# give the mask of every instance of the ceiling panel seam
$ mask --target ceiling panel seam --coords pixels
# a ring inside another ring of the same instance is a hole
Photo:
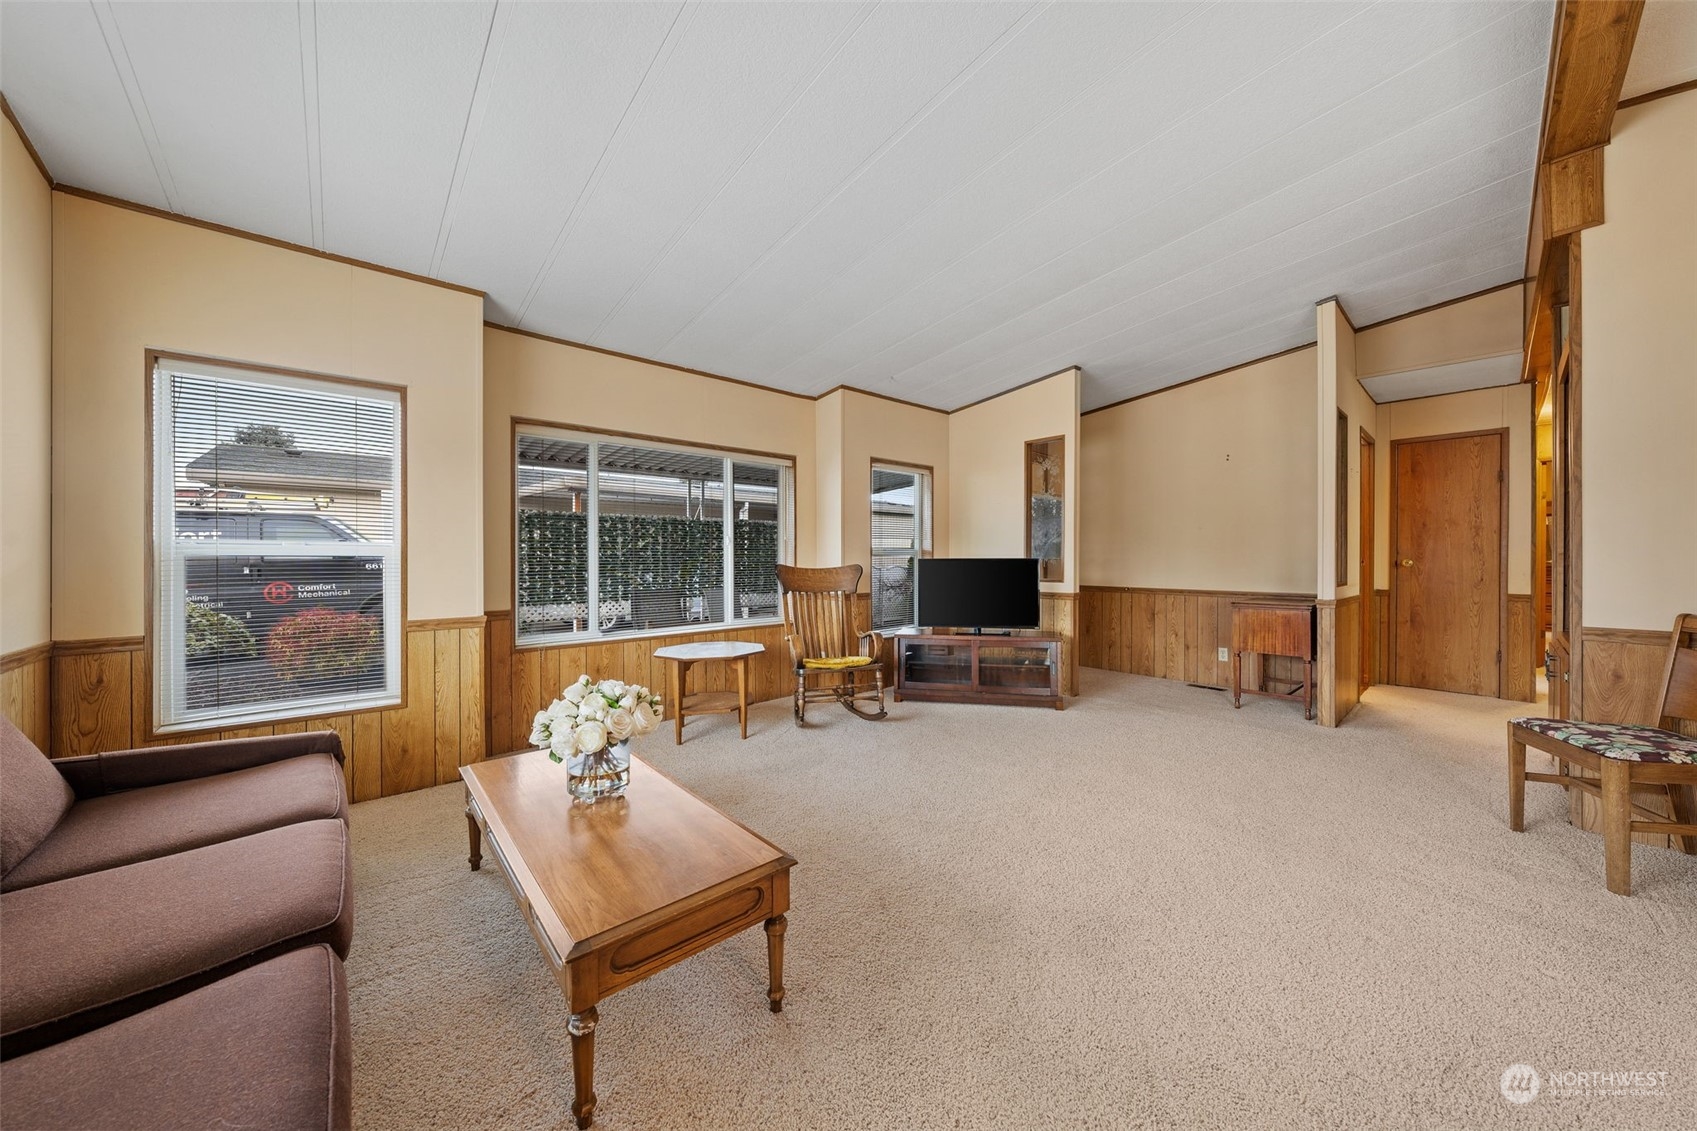
[[[877,6],[869,3],[861,5],[857,14],[822,52],[819,61],[792,86],[789,96],[783,100],[723,174],[716,186],[703,197],[644,269],[597,324],[585,340],[593,344],[607,325],[649,280],[712,204],[720,198],[738,174],[761,148],[858,33]]]
[[[1201,183],[1205,183],[1222,175],[1250,157],[1276,144],[1295,131],[1336,112],[1370,93],[1401,75],[1406,74],[1425,64],[1436,56],[1455,49],[1460,44],[1483,33],[1503,20],[1511,18],[1521,10],[1518,7],[1482,25],[1459,39],[1451,40],[1413,62],[1396,73],[1385,77],[1359,93],[1327,109],[1320,114],[1304,122],[1294,125],[1277,138],[1270,139],[1244,155],[1230,165],[1209,175]],[[1005,227],[936,272],[897,295],[893,295],[877,309],[869,313],[866,317],[843,329],[808,352],[803,354],[771,375],[773,379],[779,379],[796,366],[826,347],[834,341],[853,330],[855,326],[874,317],[883,310],[888,308],[905,295],[910,293],[927,283],[980,249],[990,244],[1004,232],[1016,226],[1042,208],[1048,205],[1044,204],[1028,212],[1017,221]],[[1096,233],[1090,240],[1081,241],[1048,259],[999,287],[993,294],[999,293],[1040,271],[1062,261],[1090,244],[1100,239],[1108,233]],[[892,349],[896,348],[902,344],[931,330],[938,324],[971,308],[972,305],[982,301],[989,296],[980,296],[971,304],[955,308],[948,313],[914,330],[858,364],[865,365]],[[1335,34],[1362,13],[1358,12],[1355,16],[1343,21],[1329,29],[1322,35],[1313,41],[1294,49],[1288,54],[1261,72],[1232,90],[1224,93],[1215,102],[1220,101],[1272,70],[1279,64],[1316,43]],[[1137,260],[1133,260],[1117,265],[1112,269],[1082,282],[1068,291],[1051,297],[1043,303],[1029,309],[1025,313],[1039,309],[1072,293],[1120,271]],[[1166,131],[1145,143],[1137,149],[1125,155],[1093,176],[1090,180],[1146,148],[1170,134],[1186,121],[1203,111],[1203,107],[1176,121]],[[1171,200],[1183,194],[1194,190],[1195,185],[1187,185],[1182,189],[1155,202],[1136,216],[1130,217],[1109,229],[1109,233],[1135,222],[1143,216]],[[1375,139],[1372,145],[1378,145],[1391,138],[1400,137],[1428,121],[1445,113],[1453,112],[1457,107],[1452,105],[1409,125],[1395,134]],[[1486,98],[1491,94],[1524,78],[1525,72],[1509,80],[1475,96],[1467,102],[1459,104],[1463,106]],[[907,367],[894,373],[884,375],[885,379],[893,383],[899,380],[901,376],[934,360],[938,354],[930,354],[923,361]],[[1237,214],[1271,196],[1273,192],[1267,192],[1229,213],[1210,221],[1206,228],[1232,215]],[[993,326],[968,339],[951,343],[948,349],[954,349],[985,334],[994,332],[1000,326]],[[1327,169],[1335,167],[1353,158],[1356,154],[1347,154],[1324,168]],[[1092,317],[1112,308],[1121,302],[1115,302],[1099,308],[1084,317]],[[1318,175],[1323,169],[1305,175],[1291,184],[1299,184]],[[1144,258],[1168,245],[1164,244],[1151,249],[1139,258]],[[1087,179],[1067,191],[1070,193],[1089,181]],[[1186,232],[1175,238],[1186,238],[1195,233]],[[1287,185],[1273,191],[1281,191],[1291,186]],[[1067,193],[1063,193],[1059,195],[1064,197]],[[1169,239],[1168,244],[1175,242]],[[1281,233],[1273,233],[1274,237]],[[1538,68],[1540,74],[1543,68]]]
[[[981,69],[1017,39],[1054,0],[1047,0],[1043,4],[1032,4],[990,44],[957,73],[943,88],[916,111],[853,171],[710,299],[663,343],[658,352],[663,352],[743,281],[767,263],[773,255],[810,224],[922,122],[943,105]]]
[[[462,129],[462,134],[427,274],[434,278],[440,275],[463,185],[469,170],[477,136],[492,93],[510,19],[511,5],[497,0],[491,12],[477,77]]]
[[[322,179],[322,159],[316,25],[316,0],[297,0],[297,21],[301,68],[301,86],[311,244],[319,251],[325,250]]]
[[[685,35],[695,13],[692,4],[684,3],[679,8],[620,116],[592,170],[557,229],[543,262],[520,304],[515,322],[522,327],[530,308],[563,251],[576,224],[599,185],[626,135],[628,125],[635,120],[640,109],[652,95],[651,79],[661,71]]]
[[[917,328],[902,338],[886,346],[859,364],[865,365],[873,361],[879,356],[914,338],[924,334],[940,323],[963,312],[995,295],[1003,292],[1033,275],[1062,261],[1113,232],[1135,223],[1149,213],[1172,200],[1194,191],[1198,185],[1205,184],[1221,176],[1256,154],[1277,144],[1292,133],[1306,125],[1326,117],[1359,98],[1364,96],[1396,76],[1392,75],[1357,95],[1329,109],[1312,119],[1294,126],[1276,138],[1266,141],[1227,166],[1210,174],[1201,181],[1188,184],[1160,199],[1134,216],[1129,217],[1103,232],[1096,233],[1090,239],[1078,242],[1003,284],[988,295],[981,295],[965,306],[958,307],[924,325]],[[1280,192],[1285,191],[1306,181],[1314,180],[1327,171],[1357,159],[1362,149],[1342,155],[1336,160],[1317,170],[1306,170],[1298,179],[1261,193],[1252,199],[1233,209],[1214,218],[1200,228],[1187,230],[1160,244],[1149,249],[1137,258],[1117,264],[1112,268],[1083,281],[1066,291],[1051,296],[1042,303],[1027,309],[1024,313],[1030,313],[1058,301],[1073,293],[1118,273],[1181,239],[1187,239],[1249,209]],[[1461,107],[1487,99],[1496,92],[1526,78],[1532,71],[1528,71],[1514,76],[1508,80],[1476,95],[1462,103],[1447,106],[1410,124],[1393,134],[1375,137],[1366,148],[1370,149],[1408,134],[1436,118],[1454,112]],[[1355,197],[1326,211],[1306,217],[1298,223],[1270,234],[1251,245],[1234,247],[1230,254],[1198,266],[1186,274],[1192,274],[1196,271],[1216,264],[1224,259],[1259,246],[1291,229],[1331,214],[1351,205],[1367,197]],[[834,339],[851,330],[852,326],[846,328],[811,351],[773,374],[774,378],[782,377],[787,371],[830,343]],[[931,354],[926,356],[925,360],[888,375],[887,379],[893,382],[897,380],[904,374],[922,366],[935,359],[939,354]],[[1376,186],[1370,195],[1379,193],[1429,171],[1423,168],[1391,183]],[[1001,324],[990,327],[968,338],[953,342],[947,347],[949,350],[956,349],[967,343],[1001,328]],[[1463,40],[1453,41],[1437,51],[1431,53],[1398,74],[1406,73],[1437,54],[1450,49],[1457,43],[1465,41],[1465,36]],[[1484,149],[1514,135],[1510,133],[1487,141],[1464,152],[1461,156]],[[1092,317],[1108,310],[1129,300],[1116,300],[1083,316],[1085,318]],[[900,296],[895,296],[880,307],[879,310],[887,308]],[[910,291],[931,280],[929,278],[909,289]],[[1543,67],[1536,68],[1536,73],[1542,73]],[[879,311],[875,311],[866,318],[872,318]],[[1145,148],[1159,137],[1139,149]],[[1148,293],[1144,290],[1140,295]],[[1174,129],[1180,123],[1175,123]]]
[[[1049,131],[1100,87],[1162,47],[1186,27],[1200,19],[1205,6],[1177,21],[1118,66],[1107,70],[1056,111],[1024,131],[986,160],[966,179],[923,208],[884,236],[870,244],[832,278],[845,277],[867,260],[987,176],[1015,151],[1029,141]],[[779,323],[774,317],[749,333],[748,338],[759,338]],[[797,296],[798,303],[811,301],[826,289],[822,284],[804,296]],[[726,292],[742,282],[740,277]],[[697,317],[707,313],[711,305]]]
[[[1003,235],[1018,228],[1043,211],[1101,177],[1106,173],[1176,132],[1183,124],[1197,117],[1276,69],[1289,60],[1361,16],[1365,9],[1360,7],[1356,12],[1329,28],[1319,37],[1302,42],[1242,81],[1222,92],[1208,103],[1196,106],[1188,113],[1176,119],[1165,129],[1107,164],[1090,176],[1074,182],[1063,191],[1043,200],[1014,219],[998,228],[987,237],[928,276],[888,299],[870,314],[778,369],[772,376],[777,379],[841,336],[896,302],[898,298],[909,294],[935,279],[967,258],[993,243]],[[1046,261],[1041,267],[1077,250],[1081,246],[1100,238],[1103,233],[1099,233],[1089,240],[1076,244]],[[1154,203],[1158,205],[1180,194],[1176,192]],[[921,333],[930,328],[931,322],[913,333]],[[904,338],[885,349],[893,348],[908,339]],[[886,380],[895,381],[895,374],[886,375]]]
[[[90,0],[90,5],[99,27],[109,57],[113,64],[167,205],[172,212],[178,211],[176,187],[126,46],[123,40],[115,12],[108,0]]]

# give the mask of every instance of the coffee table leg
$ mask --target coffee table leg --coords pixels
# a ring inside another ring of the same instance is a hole
[[[571,1037],[573,1072],[575,1093],[572,1110],[578,1129],[586,1129],[591,1125],[597,1100],[593,1088],[594,1032],[598,1022],[598,1013],[596,1007],[590,1007],[583,1012],[572,1014],[569,1019],[567,1029]]]
[[[480,870],[481,860],[481,828],[468,803],[466,811],[466,817],[468,826],[469,848],[468,860],[471,870],[475,871]]]
[[[787,929],[787,919],[783,914],[764,921],[768,945],[769,971],[769,987],[768,991],[769,1007],[772,1012],[780,1012],[785,994],[783,983],[783,956],[784,936]]]

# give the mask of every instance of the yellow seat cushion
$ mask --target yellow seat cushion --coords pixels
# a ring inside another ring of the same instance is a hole
[[[873,658],[865,656],[845,656],[847,657],[807,658],[802,661],[805,668],[815,670],[843,670],[867,666],[873,663]]]

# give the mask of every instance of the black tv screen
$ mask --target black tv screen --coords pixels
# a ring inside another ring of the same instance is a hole
[[[1039,627],[1040,613],[1038,560],[1034,558],[938,558],[918,560],[917,576],[917,618],[920,625],[935,628],[999,629]]]

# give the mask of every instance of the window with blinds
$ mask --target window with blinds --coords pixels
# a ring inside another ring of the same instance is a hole
[[[392,389],[161,359],[153,373],[153,686],[155,726],[164,731],[226,727],[391,705],[401,701],[401,393]]]
[[[792,561],[793,467],[786,461],[528,426],[516,436],[515,501],[516,634],[522,644],[713,628],[778,617],[777,563]]]
[[[932,477],[929,471],[920,468],[875,463],[872,468],[871,495],[871,550],[872,564],[871,595],[873,627],[879,629],[907,626],[916,623],[915,592],[916,561],[932,550]]]

